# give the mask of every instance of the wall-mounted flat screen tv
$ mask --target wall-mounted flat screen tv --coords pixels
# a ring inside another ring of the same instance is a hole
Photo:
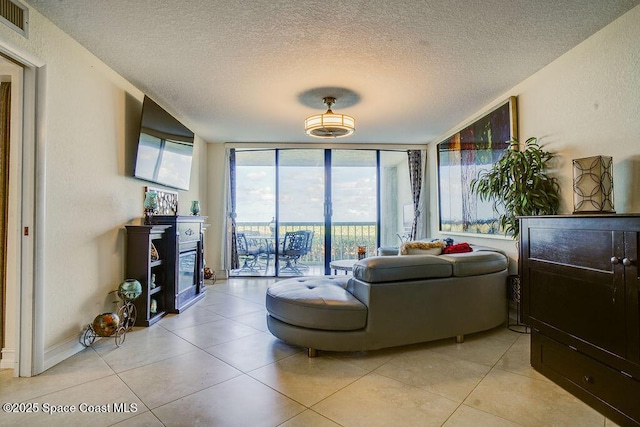
[[[194,134],[186,127],[146,95],[143,102],[141,122],[134,174],[136,178],[179,189],[189,190],[194,140]]]

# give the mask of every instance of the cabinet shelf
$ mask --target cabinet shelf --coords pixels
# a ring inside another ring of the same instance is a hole
[[[149,318],[148,322],[148,326],[152,325],[153,324],[162,318],[166,313],[166,311],[158,311],[158,312],[154,314]]]
[[[167,302],[168,287],[165,281],[167,274],[167,262],[165,262],[168,250],[168,225],[152,225],[134,226],[126,226],[127,234],[126,276],[139,281],[142,286],[142,293],[134,302],[137,311],[136,326],[150,326],[161,318],[167,311]],[[163,258],[156,260],[150,260],[152,245],[156,247],[157,251]],[[161,283],[162,285],[152,287],[152,283]],[[152,307],[158,311],[152,313]]]

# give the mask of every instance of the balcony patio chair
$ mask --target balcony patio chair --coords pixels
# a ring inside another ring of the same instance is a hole
[[[300,275],[302,272],[297,264],[299,259],[308,252],[307,245],[309,235],[308,230],[300,230],[296,231],[286,232],[278,258],[279,262],[283,262],[286,264],[280,267],[279,273],[288,273]]]
[[[258,273],[261,271],[257,267],[258,260],[261,253],[263,253],[265,249],[258,245],[252,239],[248,239],[244,232],[236,233],[236,237],[238,257],[243,263],[242,267],[232,271],[235,273]]]
[[[300,270],[307,270],[311,267],[305,264],[302,264],[299,262],[302,257],[312,252],[312,246],[313,242],[314,232],[313,230],[304,230],[304,231],[307,235],[306,248],[305,252],[302,256],[295,260],[296,267]]]

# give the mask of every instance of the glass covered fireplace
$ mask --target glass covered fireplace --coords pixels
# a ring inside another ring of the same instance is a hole
[[[179,256],[178,283],[178,298],[185,292],[195,291],[193,289],[196,285],[196,280],[197,248],[185,248],[184,252],[182,247]]]
[[[170,291],[166,297],[167,312],[180,313],[192,305],[204,296],[205,289],[204,282],[204,262],[203,258],[205,217],[197,216],[153,215],[150,220],[157,224],[168,224],[172,226],[167,233],[167,283]]]

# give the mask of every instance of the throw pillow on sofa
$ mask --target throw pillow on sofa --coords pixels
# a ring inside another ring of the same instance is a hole
[[[463,253],[472,252],[473,250],[468,243],[458,243],[460,244],[456,244],[450,245],[444,248],[443,252],[444,254],[448,254]]]
[[[402,244],[400,251],[400,255],[422,255],[426,254],[435,255],[440,255],[442,251],[445,246],[445,243],[441,241],[410,241]]]

